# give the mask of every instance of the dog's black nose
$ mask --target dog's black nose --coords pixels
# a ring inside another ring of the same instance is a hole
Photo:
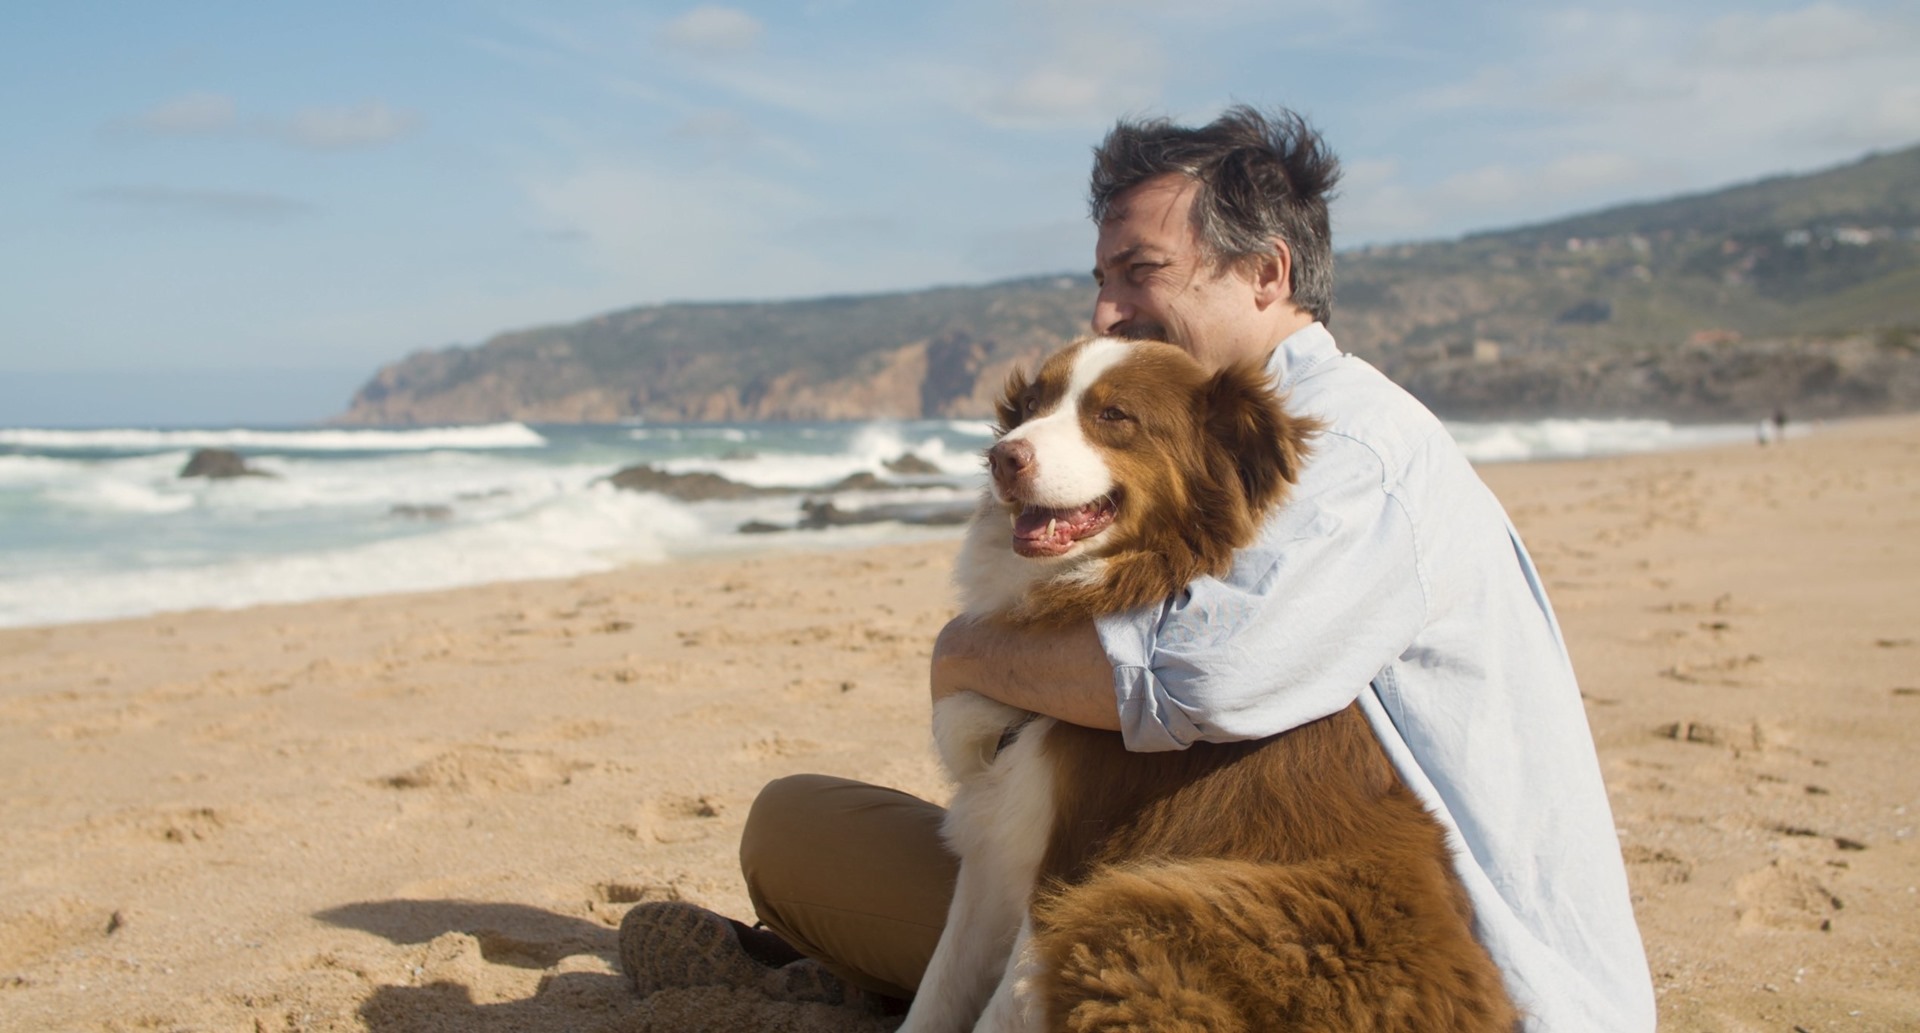
[[[997,442],[988,452],[989,467],[996,481],[1007,483],[1016,479],[1033,465],[1034,457],[1034,448],[1028,441],[1021,439],[1010,439]]]

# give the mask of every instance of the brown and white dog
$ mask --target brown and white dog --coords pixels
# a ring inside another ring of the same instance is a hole
[[[1119,735],[1059,723],[963,691],[939,702],[933,719],[941,760],[958,785],[942,831],[962,862],[946,928],[900,1033],[970,1030],[1197,1031],[1308,1029],[1327,1031],[1511,1031],[1517,1020],[1493,963],[1472,934],[1470,908],[1451,866],[1442,828],[1397,777],[1356,706],[1276,737],[1161,753],[1128,753]],[[1164,344],[1094,337],[1050,357],[1032,380],[1016,374],[999,406],[999,439],[988,454],[993,480],[961,552],[956,578],[968,613],[1016,626],[1060,626],[1159,601],[1201,575],[1220,575],[1297,477],[1316,424],[1285,414],[1260,370],[1235,367],[1210,376],[1182,351]]]

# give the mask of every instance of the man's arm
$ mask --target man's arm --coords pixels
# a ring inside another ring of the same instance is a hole
[[[1336,432],[1322,434],[1290,502],[1270,516],[1255,541],[1235,554],[1233,568],[1222,577],[1202,577],[1157,606],[1103,616],[1096,621],[1097,636],[1114,672],[1115,698],[1128,748],[1142,752],[1183,748],[1196,741],[1227,742],[1275,734],[1341,710],[1418,637],[1428,608],[1411,520],[1397,497],[1387,492],[1382,460],[1370,446]]]
[[[1113,669],[1091,622],[1060,630],[1020,630],[963,616],[947,623],[935,641],[930,681],[934,703],[955,692],[971,691],[1007,704],[1078,725],[1112,731],[1121,729],[1115,694]]]

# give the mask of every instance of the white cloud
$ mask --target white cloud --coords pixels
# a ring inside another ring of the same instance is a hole
[[[1026,27],[1025,44],[1006,56],[969,70],[970,88],[959,98],[964,111],[992,126],[1024,128],[1101,126],[1123,113],[1159,106],[1163,102],[1168,64],[1156,40],[1150,35],[1079,23]]]
[[[885,214],[852,212],[752,170],[660,164],[639,158],[588,158],[579,167],[529,183],[527,192],[539,222],[582,234],[588,258],[614,294],[632,304],[641,301],[775,298],[896,288],[967,277],[950,248],[919,249],[889,229]]]
[[[750,62],[692,62],[673,69],[697,85],[720,91],[732,101],[766,107],[836,124],[893,119],[927,120],[951,112],[988,127],[1030,129],[1095,127],[1124,112],[1161,104],[1168,64],[1154,32],[1093,19],[1065,4],[998,4],[960,10],[937,26],[938,38],[905,46],[874,47],[851,35],[832,52],[793,53],[770,47]],[[760,43],[761,23],[729,8],[697,8],[662,29],[660,38],[705,56],[733,52]]]
[[[740,112],[727,109],[704,109],[691,114],[670,129],[671,135],[700,145],[709,158],[746,158],[763,161],[771,159],[790,169],[817,169],[821,163],[802,142],[766,131]]]
[[[146,133],[163,136],[189,136],[221,134],[233,131],[238,125],[237,107],[230,97],[219,93],[199,92],[184,95],[164,102],[128,120],[127,124]]]
[[[688,139],[717,142],[725,144],[748,144],[754,142],[760,135],[747,118],[738,112],[724,109],[706,109],[694,113],[683,120],[672,129],[674,135]]]
[[[1744,13],[1722,17],[1707,26],[1698,49],[1702,57],[1715,63],[1777,66],[1842,61],[1891,52],[1915,53],[1914,26],[1895,18],[1875,18],[1861,11],[1834,4],[1823,3],[1800,9],[1767,15]]]
[[[965,253],[976,269],[993,278],[1081,271],[1091,266],[1095,232],[1089,220],[1079,218],[1054,220],[1000,229],[987,229],[972,235],[965,243]]]
[[[807,281],[809,265],[804,255],[768,239],[767,220],[774,211],[805,212],[811,208],[804,198],[768,181],[711,169],[696,172],[668,170],[633,161],[596,162],[531,185],[529,196],[545,221],[583,234],[595,262],[608,277],[628,285],[631,296],[657,299],[760,295],[803,292],[818,285]],[[803,277],[801,282],[777,283],[775,269]]]
[[[254,191],[174,187],[158,185],[118,185],[94,188],[81,192],[82,199],[125,209],[165,214],[238,221],[274,221],[310,213],[313,209],[310,204],[284,195]]]
[[[1005,87],[988,91],[974,109],[993,123],[1009,125],[1047,125],[1106,117],[1110,86],[1099,74],[1060,68],[1040,68],[1029,72]]]
[[[418,118],[409,113],[396,110],[379,101],[370,101],[348,107],[324,107],[307,109],[296,113],[276,128],[286,139],[302,147],[323,150],[333,150],[375,146],[395,141],[409,135],[419,124]]]
[[[1404,183],[1402,171],[1392,162],[1349,162],[1341,196],[1333,205],[1337,245],[1344,247],[1369,242],[1400,241],[1456,234],[1478,228],[1517,225],[1593,207],[1615,197],[1640,195],[1654,174],[1641,158],[1616,152],[1588,152],[1555,157],[1536,163],[1489,163],[1452,175],[1434,183],[1417,185]]]
[[[1818,136],[1822,144],[1847,150],[1887,149],[1920,139],[1920,82],[1885,90],[1873,97],[1864,99],[1829,119]]]
[[[1427,192],[1435,203],[1451,210],[1491,211],[1524,197],[1531,203],[1555,207],[1609,188],[1632,184],[1643,170],[1635,160],[1622,154],[1596,153],[1561,156],[1533,166],[1487,165],[1448,178]]]
[[[1483,106],[1510,103],[1514,96],[1516,74],[1511,68],[1504,66],[1488,66],[1477,69],[1467,78],[1421,91],[1409,99],[1412,106],[1438,111],[1452,111],[1469,110]]]
[[[1520,22],[1521,35],[1494,60],[1422,92],[1415,106],[1445,120],[1446,138],[1428,143],[1428,162],[1397,169],[1377,184],[1349,179],[1343,239],[1398,239],[1520,223],[1613,204],[1723,186],[1784,171],[1807,171],[1852,159],[1865,149],[1901,147],[1920,139],[1920,82],[1912,73],[1912,55],[1920,52],[1920,20],[1911,6],[1893,9],[1823,2],[1779,12],[1706,18],[1680,10],[1547,10]],[[1390,125],[1403,109],[1382,109],[1377,116]]]
[[[1684,70],[1670,66],[1624,67],[1610,63],[1604,66],[1585,69],[1550,79],[1538,94],[1547,105],[1573,107],[1661,105],[1685,102],[1696,95],[1697,83],[1693,76]]]
[[[662,41],[672,46],[706,54],[725,54],[748,50],[756,45],[764,33],[764,25],[760,20],[736,8],[717,6],[700,6],[692,9],[662,27],[659,36]]]
[[[244,138],[275,140],[305,149],[330,150],[370,147],[391,143],[410,134],[421,124],[417,115],[390,107],[379,99],[348,106],[313,107],[298,111],[290,116],[242,115],[235,100],[224,94],[205,92],[180,96],[115,124],[147,135],[167,137]]]

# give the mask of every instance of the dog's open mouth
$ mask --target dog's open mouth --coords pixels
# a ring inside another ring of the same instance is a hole
[[[1113,524],[1117,509],[1111,497],[1104,497],[1075,508],[1053,508],[1028,505],[1013,517],[1013,547],[1020,556],[1032,558],[1062,556],[1078,542],[1098,534]]]

